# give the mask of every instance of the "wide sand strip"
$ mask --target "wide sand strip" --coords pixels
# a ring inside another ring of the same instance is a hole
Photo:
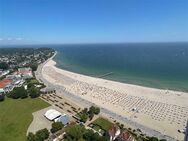
[[[50,60],[42,67],[42,74],[45,79],[50,83],[57,84],[66,88],[66,90],[87,100],[92,102],[113,112],[121,115],[128,118],[145,126],[156,130],[177,139],[183,139],[183,134],[178,133],[177,129],[181,129],[185,127],[188,117],[188,93],[174,91],[168,90],[164,90],[139,86],[117,82],[112,81],[83,75],[71,72],[60,69],[55,66],[56,62]]]

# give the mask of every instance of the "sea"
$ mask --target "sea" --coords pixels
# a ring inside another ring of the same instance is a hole
[[[58,52],[54,59],[57,67],[70,71],[94,77],[99,77],[104,79],[143,86],[151,87],[155,88],[168,89],[182,91],[188,91],[188,43],[124,43],[120,44],[77,44],[57,45],[51,46]]]

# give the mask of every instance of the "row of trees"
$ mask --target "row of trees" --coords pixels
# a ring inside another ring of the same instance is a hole
[[[36,134],[34,134],[30,132],[27,137],[27,141],[43,141],[49,138],[49,131],[45,128],[43,129],[42,129],[36,132]]]
[[[14,90],[8,93],[7,96],[7,97],[15,99],[21,98],[22,99],[27,98],[29,95],[31,98],[35,98],[39,96],[40,96],[40,90],[38,88],[32,87],[27,90],[24,90],[26,89],[22,86],[20,87],[18,87],[14,88]]]
[[[108,137],[104,136],[100,136],[98,133],[94,133],[94,131],[90,129],[85,129],[85,127],[84,126],[76,125],[72,125],[74,126],[69,126],[71,127],[67,128],[65,132],[66,132],[64,141],[109,141]]]
[[[89,120],[92,120],[94,116],[94,115],[98,115],[100,112],[100,108],[95,106],[91,106],[88,111],[88,108],[84,108],[80,114],[79,112],[79,116],[82,122],[86,122],[89,117]]]

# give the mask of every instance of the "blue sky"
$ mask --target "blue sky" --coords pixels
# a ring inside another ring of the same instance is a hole
[[[20,44],[31,43],[36,44],[45,43],[91,43],[126,42],[159,42],[182,41],[188,41],[188,0],[0,0],[0,44]]]

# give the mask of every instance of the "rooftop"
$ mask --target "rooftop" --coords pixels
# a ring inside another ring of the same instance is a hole
[[[12,81],[8,79],[4,79],[0,81],[0,88],[4,88],[4,87],[12,82]]]
[[[50,120],[54,120],[56,118],[61,116],[61,113],[53,109],[49,109],[47,112],[46,110],[45,117]]]

